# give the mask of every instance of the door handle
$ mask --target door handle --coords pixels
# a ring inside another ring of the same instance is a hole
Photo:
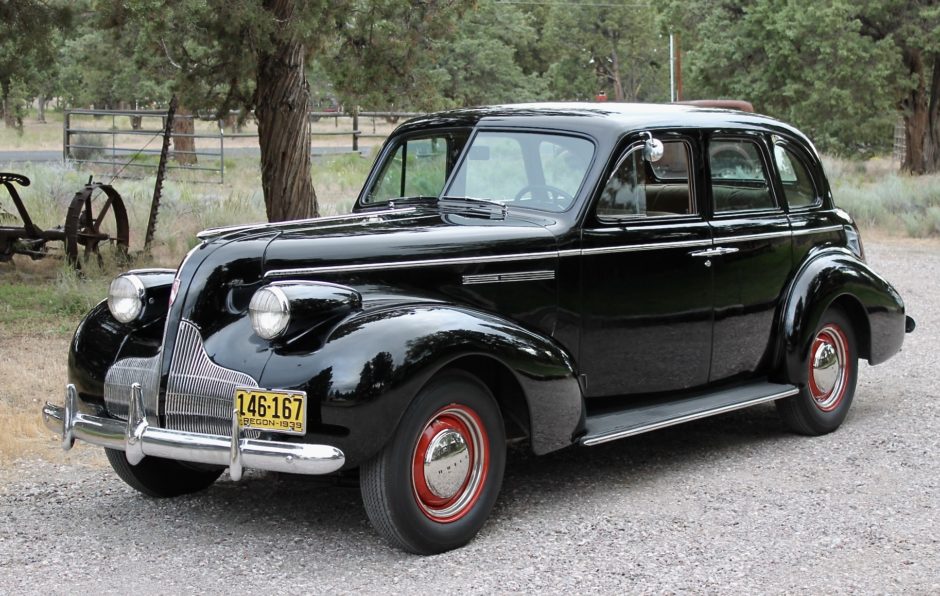
[[[715,247],[709,249],[691,252],[689,256],[704,258],[708,258],[730,254],[734,254],[740,250],[738,248],[728,247]]]

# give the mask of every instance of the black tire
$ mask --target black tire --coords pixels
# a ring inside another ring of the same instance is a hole
[[[812,436],[825,434],[836,430],[844,421],[853,400],[858,375],[858,358],[856,337],[851,321],[843,312],[837,309],[831,309],[826,312],[814,333],[809,352],[803,364],[800,394],[776,402],[778,412],[786,425],[794,432]],[[833,384],[816,382],[816,376],[832,374],[830,368],[816,369],[817,364],[823,365],[833,356],[838,367]]]
[[[420,391],[405,413],[393,438],[377,456],[360,467],[360,485],[366,512],[375,530],[394,546],[411,553],[427,555],[444,552],[464,545],[476,535],[489,516],[501,487],[506,457],[505,429],[498,405],[487,387],[471,375],[457,371],[441,375]],[[418,465],[435,454],[443,456],[435,462]],[[425,475],[426,470],[434,473],[430,481]],[[437,470],[427,468],[437,465]]]
[[[145,495],[156,498],[170,498],[201,491],[212,485],[225,469],[217,466],[206,466],[147,456],[138,465],[130,465],[123,451],[105,448],[105,452],[109,463],[120,478],[131,487]]]

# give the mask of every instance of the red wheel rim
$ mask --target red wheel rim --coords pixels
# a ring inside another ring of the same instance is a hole
[[[488,438],[481,419],[473,409],[461,404],[451,404],[439,410],[426,423],[419,437],[413,453],[412,472],[413,493],[419,509],[431,520],[440,523],[449,523],[459,520],[470,512],[482,493],[488,472],[489,462]]]
[[[848,341],[844,333],[838,325],[828,324],[818,332],[810,348],[808,369],[808,387],[816,407],[823,412],[831,412],[841,404],[847,389],[851,363],[849,358]]]

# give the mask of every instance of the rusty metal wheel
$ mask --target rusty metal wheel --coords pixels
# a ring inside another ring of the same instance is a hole
[[[127,258],[129,245],[129,227],[127,213],[122,197],[112,186],[103,184],[91,184],[76,193],[67,212],[64,229],[66,258],[69,264],[78,270],[94,256],[99,266],[104,262],[102,247],[106,248],[114,258],[123,260]]]

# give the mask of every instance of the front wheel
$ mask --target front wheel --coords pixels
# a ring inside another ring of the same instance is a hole
[[[136,465],[130,465],[123,451],[105,448],[107,458],[113,469],[122,480],[136,490],[148,496],[158,498],[168,498],[196,492],[206,489],[217,480],[224,470],[224,467],[195,464],[190,464],[173,460],[147,456]]]
[[[486,521],[500,490],[506,458],[504,425],[498,406],[488,388],[471,375],[453,371],[438,378],[420,392],[405,413],[393,438],[378,455],[360,468],[360,484],[366,512],[375,529],[394,546],[416,554],[435,554],[456,548],[470,541]]]
[[[806,377],[799,394],[776,402],[779,415],[789,428],[798,433],[808,435],[822,435],[836,430],[845,419],[853,399],[857,380],[858,366],[857,343],[851,322],[841,310],[830,309],[823,317],[817,329],[804,364],[804,373]]]

